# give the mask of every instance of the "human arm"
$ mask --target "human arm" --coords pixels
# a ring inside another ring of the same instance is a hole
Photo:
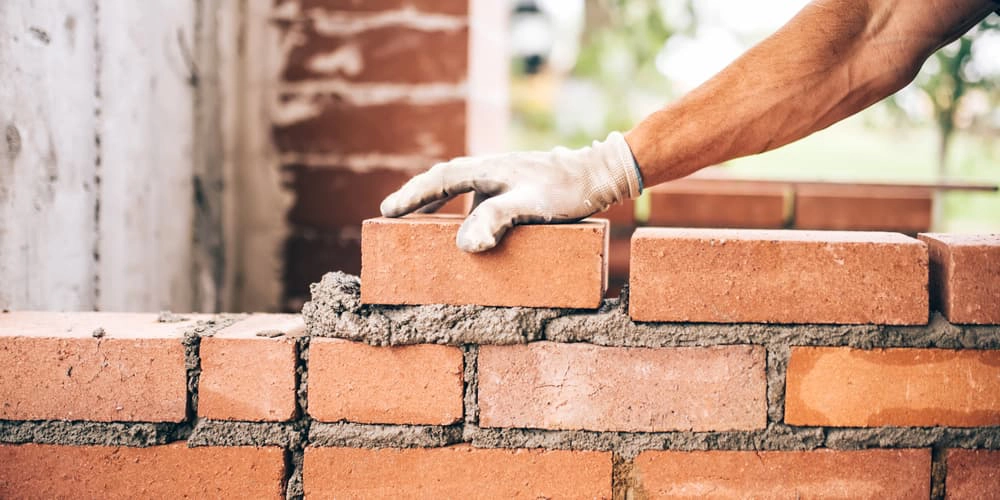
[[[551,152],[511,153],[480,158],[463,158],[440,164],[413,179],[382,202],[382,215],[395,217],[469,190],[492,197],[474,209],[457,233],[457,245],[465,251],[481,251],[494,247],[508,227],[517,223],[574,221],[638,195],[642,184],[650,186],[684,176],[709,165],[774,149],[828,126],[880,100],[910,82],[930,53],[961,35],[997,7],[993,0],[815,0],[772,36],[758,44],[709,81],[676,102],[649,116],[622,138],[616,133],[588,148],[572,151],[560,147]]]
[[[814,0],[772,36],[753,47],[717,75],[676,102],[649,116],[625,136],[648,185],[655,185],[734,158],[772,150],[813,133],[854,114],[902,88],[913,79],[925,60],[937,49],[962,35],[998,6],[993,0]]]

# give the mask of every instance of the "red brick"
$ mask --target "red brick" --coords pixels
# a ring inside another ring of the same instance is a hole
[[[380,215],[379,206],[382,199],[399,189],[414,173],[388,169],[377,169],[366,172],[356,172],[345,168],[329,167],[312,168],[306,167],[293,167],[289,169],[295,177],[292,186],[296,196],[295,202],[289,213],[289,219],[293,224],[315,229],[334,230],[346,227],[360,227],[363,221]],[[437,213],[448,213],[463,214],[468,198],[463,194],[440,209]]]
[[[309,352],[308,409],[310,415],[321,421],[347,421],[367,423],[448,425],[463,418],[463,356],[461,350],[455,347],[429,344],[391,347],[377,347],[335,339],[313,338]]]
[[[538,342],[526,345],[506,346],[481,346],[478,359],[480,423],[483,427],[499,427],[609,431],[698,431],[759,429],[766,426],[765,350],[760,346],[732,346],[697,348],[615,348],[590,345]]]
[[[641,494],[649,498],[867,498],[929,498],[930,492],[931,453],[925,449],[876,449],[855,451],[816,450],[812,451],[649,451],[641,453],[635,460],[633,494]]]
[[[361,12],[378,12],[392,10],[414,9],[422,13],[435,13],[457,15],[464,15],[468,13],[469,0],[284,0],[278,0],[278,4],[294,2],[298,4],[301,10],[307,12],[317,9],[332,11]]]
[[[1000,351],[970,350],[916,349],[899,348],[879,350],[861,350],[842,347],[794,347],[791,352],[786,382],[785,422],[791,425],[850,427],[903,426],[943,426],[964,427],[1000,425]]]
[[[183,332],[194,326],[194,321],[159,323],[156,314],[112,313],[72,313],[12,312],[0,314],[0,364],[4,369],[0,374],[0,392],[3,396],[0,418],[14,420],[164,421],[179,422],[185,419],[187,402],[186,375],[184,359]],[[104,335],[97,339],[92,334],[100,327]]]
[[[303,487],[307,498],[605,498],[611,499],[611,454],[607,452],[522,449],[479,449],[466,446],[456,446],[447,448],[409,449],[305,448]]]
[[[0,445],[0,498],[283,498],[285,470],[285,452],[279,447],[203,447],[189,448],[182,442],[145,448],[95,446],[23,445]]]
[[[318,109],[317,115],[290,123],[274,126],[273,133],[278,150],[304,153],[363,154],[376,153],[398,155],[411,155],[443,159],[465,155],[466,103],[460,100],[431,104],[416,105],[407,103],[376,104],[364,106],[354,105],[335,94],[321,94],[310,98],[310,103]],[[283,94],[282,100],[303,98],[293,94]]]
[[[803,229],[897,231],[912,234],[930,229],[933,199],[931,190],[922,188],[887,186],[815,185],[801,185],[796,187],[795,202],[795,227]]]
[[[963,235],[955,234],[925,233],[918,237],[928,245],[930,264],[930,289],[932,305],[954,323],[1000,324],[1000,234]]]
[[[430,31],[399,26],[376,27],[346,36],[327,35],[317,32],[311,23],[306,23],[296,35],[304,38],[304,42],[290,49],[283,75],[285,81],[298,81],[319,78],[335,78],[346,81],[387,83],[461,83],[466,80],[468,69],[468,28],[464,26],[458,29]]]
[[[595,308],[599,306],[606,286],[608,237],[606,220],[594,219],[574,224],[517,226],[511,229],[497,247],[487,252],[472,254],[458,250],[454,239],[463,218],[444,216],[425,216],[396,219],[373,219],[365,222],[362,234],[362,283],[361,298],[364,303],[393,304],[476,304],[494,306],[558,307],[567,308]]]
[[[685,179],[661,185],[650,189],[650,209],[648,224],[659,226],[736,228],[783,228],[790,217],[791,188],[787,185],[772,183],[729,181],[695,180]]]
[[[219,331],[212,336],[203,338],[200,345],[201,371],[199,386],[198,413],[201,417],[220,420],[265,421],[278,421],[291,419],[297,415],[296,402],[296,374],[297,352],[295,338],[304,334],[304,323],[301,316],[289,314],[256,314]]]
[[[947,464],[947,474],[945,488],[947,499],[975,499],[979,500],[1000,499],[1000,451],[994,450],[975,450],[953,449],[948,451],[946,460]]]
[[[636,321],[674,321],[717,322],[926,324],[928,317],[927,276],[927,251],[925,245],[917,240],[895,233],[830,232],[802,231],[640,228],[633,234],[630,276],[630,315]]]

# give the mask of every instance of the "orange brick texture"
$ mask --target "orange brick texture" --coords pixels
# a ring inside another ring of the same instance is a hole
[[[0,445],[0,497],[5,498],[258,498],[282,498],[285,469],[285,451],[277,447],[204,447],[188,448],[184,442],[140,448],[96,446],[20,445]]]
[[[678,431],[746,430],[763,428],[766,423],[765,353],[763,348],[750,346],[731,346],[704,348],[611,348],[588,345],[540,342],[522,346],[482,346],[478,358],[480,422],[483,427],[503,427],[611,431]]]
[[[953,323],[978,324],[1000,324],[1000,234],[969,235],[928,233],[918,235],[928,246],[930,258],[931,297],[933,306],[940,311]]]
[[[1000,450],[975,450],[953,449],[947,451],[947,470],[946,491],[948,499],[995,499],[1000,498]]]
[[[335,421],[344,420],[363,423],[448,425],[461,420],[463,416],[463,354],[457,347],[424,344],[411,346],[377,347],[335,339],[317,339],[312,340],[309,362],[309,414],[319,421]]]
[[[792,349],[787,371],[786,407],[785,422],[792,425],[848,427],[909,426],[943,426],[964,427],[1000,425],[1000,351],[924,349],[889,349],[869,351],[835,347],[800,347]]]
[[[187,408],[185,352],[182,340],[184,329],[193,327],[193,322],[158,323],[156,314],[127,314],[10,312],[0,314],[0,366],[5,367],[0,377],[0,418],[15,420],[61,420],[178,422],[185,419]]]
[[[833,451],[829,450],[799,451],[698,451],[694,452],[660,451],[643,452],[635,459],[633,492],[647,498],[928,498],[930,493],[931,454],[929,450],[896,450]]]
[[[587,498],[611,499],[611,453],[589,451],[478,449],[464,446],[433,449],[390,449],[308,448],[305,453],[304,483],[306,496],[312,498]]]
[[[828,323],[923,324],[928,321],[927,270],[927,249],[919,240],[894,233],[828,232],[803,231],[641,228],[633,235],[630,268],[630,315],[635,321],[700,322]]]
[[[603,219],[593,219],[574,224],[517,226],[510,230],[498,246],[490,251],[476,254],[465,253],[456,247],[455,238],[462,219],[454,216],[410,216],[399,219],[377,218],[365,222],[362,233],[362,302],[373,304],[438,304],[575,308],[597,308],[602,300],[607,282],[608,222]]]
[[[296,381],[297,347],[295,339],[303,334],[305,326],[299,315],[256,314],[202,340],[200,351],[202,373],[200,377],[198,411],[199,416],[210,419],[254,421],[279,421],[292,419],[297,415],[296,400]]]

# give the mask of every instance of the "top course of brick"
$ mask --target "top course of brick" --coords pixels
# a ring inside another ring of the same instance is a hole
[[[642,228],[634,233],[632,241],[630,281],[630,315],[635,321],[704,322],[731,323],[749,322],[782,323],[901,324],[924,324],[928,321],[927,270],[927,248],[921,241],[896,233],[872,232]]]
[[[963,235],[957,234],[923,233],[918,237],[928,245],[930,258],[931,299],[935,308],[941,311],[952,323],[979,324],[1000,324],[1000,234]]]

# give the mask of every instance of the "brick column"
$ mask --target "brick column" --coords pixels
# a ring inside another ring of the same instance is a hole
[[[386,0],[361,2],[342,0],[291,0],[277,3],[272,17],[282,30],[283,69],[273,122],[273,138],[281,154],[282,165],[296,198],[288,217],[293,230],[286,244],[285,305],[293,310],[308,293],[308,285],[327,271],[341,270],[358,275],[360,268],[360,221],[378,215],[379,202],[412,175],[448,158],[502,149],[507,116],[507,63],[504,44],[507,14],[506,3],[475,0]],[[463,208],[459,201],[445,208],[455,213]]]

